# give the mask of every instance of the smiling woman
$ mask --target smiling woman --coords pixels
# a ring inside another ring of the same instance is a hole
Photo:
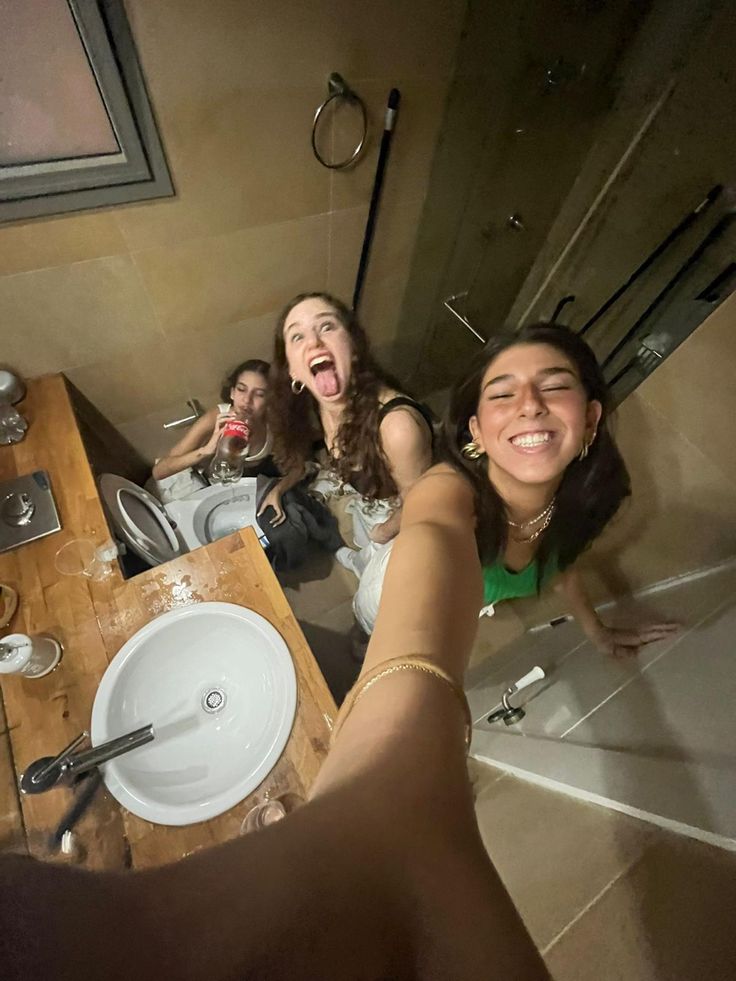
[[[445,423],[444,457],[448,462],[434,469],[471,483],[475,499],[475,535],[483,568],[485,609],[500,601],[532,595],[550,580],[562,592],[581,627],[598,649],[617,656],[636,654],[641,646],[672,632],[674,624],[651,625],[628,631],[617,631],[600,623],[573,563],[594,542],[631,492],[628,473],[609,429],[610,402],[608,390],[591,348],[568,328],[541,323],[492,339],[470,374],[453,389]]]

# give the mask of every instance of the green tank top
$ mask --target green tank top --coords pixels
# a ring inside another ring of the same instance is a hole
[[[535,557],[530,564],[518,572],[509,571],[500,559],[491,565],[483,567],[484,593],[484,604],[488,605],[511,599],[535,595],[537,591],[537,582],[538,564]],[[558,573],[557,555],[552,555],[548,560],[543,578],[544,585]]]

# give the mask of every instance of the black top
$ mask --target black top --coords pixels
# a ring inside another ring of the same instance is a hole
[[[391,412],[402,407],[407,407],[417,410],[428,425],[432,442],[434,441],[434,430],[431,412],[426,406],[410,397],[399,395],[389,400],[380,407],[378,418],[379,427],[384,418]],[[361,471],[354,471],[350,477],[350,483],[360,495],[365,493],[366,484]]]
[[[378,419],[380,424],[388,413],[396,409],[405,406],[412,408],[419,412],[429,427],[431,440],[434,440],[434,428],[432,415],[428,407],[408,396],[399,395],[391,399],[380,407]]]
[[[243,476],[248,477],[262,475],[269,477],[281,477],[282,475],[275,463],[273,456],[270,454],[261,459],[250,462],[246,461],[244,465]]]

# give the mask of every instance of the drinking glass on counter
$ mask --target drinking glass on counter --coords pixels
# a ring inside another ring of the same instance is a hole
[[[57,551],[55,559],[55,567],[59,573],[70,576],[81,575],[96,581],[100,581],[109,577],[112,572],[112,563],[117,553],[117,545],[108,541],[97,547],[91,540],[79,538],[70,540]]]
[[[277,798],[272,798],[267,790],[263,800],[250,809],[241,825],[241,835],[262,829],[281,820],[304,802],[299,795],[292,793],[286,793]]]

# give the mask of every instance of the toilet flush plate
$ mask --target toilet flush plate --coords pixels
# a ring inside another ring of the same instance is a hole
[[[61,530],[61,523],[52,492],[48,472],[39,470],[29,474],[0,483],[0,553],[13,549]]]

